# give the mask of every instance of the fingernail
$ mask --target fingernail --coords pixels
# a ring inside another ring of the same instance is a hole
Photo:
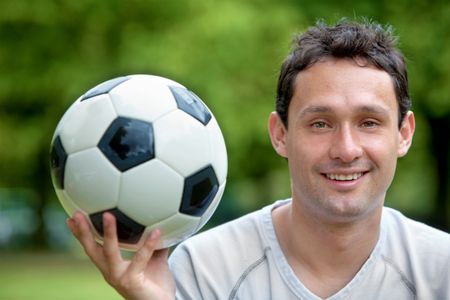
[[[160,235],[160,229],[156,229],[152,231],[151,234],[151,239],[157,239]]]
[[[79,221],[76,215],[77,214],[75,214],[72,219],[76,226],[77,225],[78,226],[79,225]]]
[[[109,225],[110,221],[109,223],[109,218],[107,217],[107,213],[103,213],[102,220],[104,225]]]
[[[73,224],[74,226],[73,222],[74,222],[71,218],[67,218],[66,223],[69,229],[73,232]]]

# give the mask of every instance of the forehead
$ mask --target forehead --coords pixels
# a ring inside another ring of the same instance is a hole
[[[353,108],[364,111],[376,110],[377,111],[383,110],[390,111],[395,115],[398,110],[397,101],[393,81],[390,75],[386,72],[369,65],[360,66],[354,60],[348,59],[327,59],[317,63],[302,71],[297,75],[294,85],[294,94],[291,102],[290,109],[312,111],[342,109],[348,110]]]

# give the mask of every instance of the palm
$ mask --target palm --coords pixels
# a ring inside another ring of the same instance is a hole
[[[136,277],[136,292],[139,293],[138,299],[170,299],[175,290],[175,286],[174,281],[167,264],[167,250],[160,250],[155,252],[154,253],[152,259],[147,265],[146,269]]]

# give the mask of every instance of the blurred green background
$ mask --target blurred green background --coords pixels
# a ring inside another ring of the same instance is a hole
[[[227,145],[229,160],[228,184],[222,202],[208,226],[216,225],[289,195],[289,181],[285,161],[277,156],[271,147],[266,130],[268,113],[274,109],[275,88],[280,64],[288,51],[293,34],[313,25],[317,19],[333,22],[344,16],[351,18],[364,16],[384,24],[391,24],[400,38],[400,47],[408,59],[410,89],[417,121],[417,130],[411,152],[399,161],[398,172],[387,198],[387,205],[402,210],[405,214],[447,231],[450,226],[449,173],[450,91],[450,5],[448,1],[404,0],[326,1],[308,0],[234,0],[226,1],[202,0],[160,1],[154,0],[104,1],[82,0],[26,0],[10,1],[0,0],[0,299],[119,299],[85,257],[65,226],[66,217],[53,192],[48,169],[50,141],[58,120],[72,102],[91,87],[110,78],[128,74],[143,73],[164,76],[179,82],[196,92],[212,110],[222,129]]]

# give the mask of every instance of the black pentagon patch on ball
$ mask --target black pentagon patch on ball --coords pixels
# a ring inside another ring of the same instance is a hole
[[[115,167],[119,170],[123,172],[131,168],[151,159],[155,157],[154,142],[154,134],[152,124],[144,121],[123,117],[119,117],[114,120],[104,134],[99,143],[98,147]]]
[[[51,147],[50,160],[50,166],[51,172],[55,182],[56,187],[60,189],[64,189],[64,175],[66,162],[67,158],[67,154],[62,144],[61,140],[59,136],[57,136],[54,141]]]
[[[96,96],[107,93],[120,84],[130,79],[129,77],[123,76],[124,77],[119,77],[103,82],[91,89],[83,95],[80,101],[83,101]]]
[[[207,125],[211,118],[211,114],[205,105],[197,95],[190,91],[182,87],[173,86],[169,86],[170,89],[176,101],[178,108],[188,114],[200,121],[203,125]]]
[[[114,207],[114,209],[107,210],[89,215],[91,221],[96,230],[102,237],[104,236],[103,225],[103,213],[107,212],[111,213],[115,216],[116,220],[117,233],[119,242],[123,243],[132,244],[136,244],[140,239],[146,227],[138,223],[130,218],[118,209]]]
[[[216,195],[219,188],[219,184],[214,169],[210,166],[209,166],[185,178],[182,200],[180,207],[180,212],[186,214],[194,216],[201,216],[206,210]]]

